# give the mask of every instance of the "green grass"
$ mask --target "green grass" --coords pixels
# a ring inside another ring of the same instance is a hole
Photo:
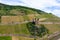
[[[54,33],[55,32],[60,31],[60,25],[58,24],[45,24],[45,27],[48,29],[50,33]]]
[[[8,36],[0,36],[0,40],[12,40],[12,37]]]
[[[24,15],[23,17],[25,21],[29,21],[29,19],[27,15]]]
[[[16,25],[0,25],[0,33],[3,34],[30,34],[27,28],[26,24],[18,24]]]

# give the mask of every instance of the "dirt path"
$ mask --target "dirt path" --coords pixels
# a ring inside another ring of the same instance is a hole
[[[19,40],[18,37],[14,36],[12,36],[12,40]]]

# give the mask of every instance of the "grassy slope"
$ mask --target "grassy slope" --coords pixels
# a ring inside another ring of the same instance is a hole
[[[1,17],[3,15],[16,16],[14,15],[21,16],[22,16],[22,14],[20,15],[17,14],[22,12],[21,11],[23,12],[23,17],[19,17],[22,18],[24,19],[22,20],[31,20],[33,18],[31,17],[36,18],[48,18],[48,19],[44,21],[49,21],[60,22],[60,20],[49,20],[51,19],[55,19],[55,18],[59,19],[59,18],[52,14],[49,14],[40,10],[35,9],[21,6],[13,6],[4,5],[0,6],[0,13]],[[21,24],[19,25],[0,25],[0,33],[5,33],[10,34],[8,33],[13,33],[18,34],[16,33],[21,34],[26,34],[30,35],[30,34],[26,26],[26,24]],[[47,25],[45,25],[46,28],[50,30],[48,31],[51,33],[57,32],[55,31],[60,31],[60,25],[58,24],[54,25],[56,24],[49,25],[51,24]],[[16,11],[11,11],[14,10]],[[32,13],[32,17],[31,15]],[[30,16],[29,17],[29,15],[30,15]],[[1,30],[2,30],[2,31],[1,32]]]
[[[12,40],[12,37],[8,36],[0,36],[0,40]]]
[[[49,32],[52,33],[59,31],[60,31],[60,25],[58,24],[46,24],[45,26],[48,30],[49,28]]]
[[[25,24],[21,24],[17,25],[0,25],[0,33],[5,34],[11,34],[9,33],[14,34],[29,34],[29,32]],[[2,30],[2,31],[1,32],[1,30]]]

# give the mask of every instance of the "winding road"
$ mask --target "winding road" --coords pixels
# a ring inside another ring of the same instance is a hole
[[[54,32],[56,33],[52,34],[49,36],[48,37],[49,40],[60,40],[60,31],[58,32]]]
[[[58,35],[54,37],[49,40],[60,40],[60,35]]]

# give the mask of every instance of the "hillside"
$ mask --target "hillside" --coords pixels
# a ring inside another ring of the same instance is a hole
[[[43,11],[38,9],[30,8],[29,7],[25,7],[25,6],[11,6],[11,5],[2,4],[2,3],[0,3],[0,34],[25,34],[25,35],[32,35],[33,36],[43,37],[44,35],[51,34],[58,31],[60,31],[60,24],[35,24],[35,22],[33,22],[33,20],[37,20],[37,21],[40,21],[38,19],[44,19],[44,20],[41,21],[41,22],[60,22],[60,18],[52,14],[52,13],[47,13]],[[28,21],[28,22],[24,23],[25,21]],[[18,23],[18,24],[14,24],[14,23]],[[31,23],[30,21],[32,21]],[[36,25],[38,25],[36,26]],[[35,34],[35,33],[37,33]],[[44,18],[45,18],[45,19]],[[20,24],[19,24],[20,23]],[[36,30],[36,31],[35,30]]]

